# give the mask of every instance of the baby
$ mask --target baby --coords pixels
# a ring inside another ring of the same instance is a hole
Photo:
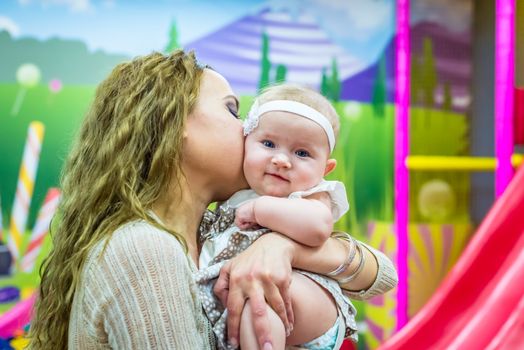
[[[278,232],[302,244],[314,247],[322,245],[330,236],[333,230],[333,225],[349,208],[344,185],[337,181],[327,181],[322,178],[335,169],[336,160],[330,158],[339,128],[338,116],[329,101],[315,91],[294,85],[284,84],[268,88],[257,98],[244,125],[245,143],[244,173],[251,189],[237,192],[228,200],[218,207],[215,213],[207,213],[200,228],[200,233],[203,240],[199,264],[201,269],[196,278],[205,311],[213,326],[220,349],[235,348],[227,342],[226,321],[227,312],[213,293],[213,286],[220,269],[226,261],[242,251],[264,233],[272,231]],[[338,349],[344,338],[349,337],[356,341],[355,309],[334,280],[308,272],[294,270],[290,291],[295,318],[294,329],[284,331],[284,325],[271,309],[270,313],[275,349],[283,349],[286,344],[308,349]],[[351,243],[348,260],[330,275],[335,276],[345,271],[352,261],[361,261],[353,274],[353,278],[359,273],[363,263],[363,256],[360,244],[345,234],[343,238]],[[243,315],[240,330],[240,345],[242,349],[254,349],[258,347],[248,315]],[[246,307],[243,313],[251,313],[250,308]]]

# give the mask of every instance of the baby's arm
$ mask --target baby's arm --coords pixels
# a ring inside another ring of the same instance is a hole
[[[272,231],[279,232],[302,244],[314,247],[319,246],[325,242],[331,235],[333,227],[333,219],[331,211],[331,203],[329,194],[326,192],[315,193],[305,198],[292,198],[294,199],[267,196],[263,196],[237,208],[235,222],[239,228],[244,229],[251,227],[255,224],[271,229]]]

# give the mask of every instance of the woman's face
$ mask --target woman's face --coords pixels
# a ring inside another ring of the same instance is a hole
[[[188,180],[197,180],[188,177],[196,176],[205,191],[209,191],[212,200],[220,201],[229,198],[235,191],[248,187],[242,171],[244,144],[241,122],[238,118],[238,100],[225,78],[214,71],[205,68],[202,78],[199,97],[194,109],[187,119],[185,133],[184,156],[185,169]]]

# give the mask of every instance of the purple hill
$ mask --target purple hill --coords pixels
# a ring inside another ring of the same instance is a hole
[[[341,88],[341,100],[351,100],[369,103],[372,101],[373,86],[379,69],[380,57],[379,61],[362,71],[343,81]],[[392,39],[384,50],[381,56],[385,58],[386,68],[386,92],[387,102],[393,102],[394,98],[394,89],[395,77],[394,72],[395,68],[394,64],[395,60],[394,53],[394,42]]]

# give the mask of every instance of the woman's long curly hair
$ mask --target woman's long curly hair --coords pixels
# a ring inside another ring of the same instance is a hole
[[[68,327],[72,303],[84,263],[92,247],[127,222],[137,219],[143,219],[157,226],[161,226],[147,213],[154,202],[166,191],[172,179],[178,184],[183,175],[181,168],[183,134],[186,118],[197,101],[203,68],[199,66],[193,54],[176,51],[169,55],[154,53],[118,65],[98,87],[90,110],[84,120],[63,170],[61,181],[62,199],[52,230],[53,248],[40,269],[41,284],[29,335],[31,349],[66,349],[68,341]],[[176,237],[187,248],[186,242],[181,235],[162,227]]]

